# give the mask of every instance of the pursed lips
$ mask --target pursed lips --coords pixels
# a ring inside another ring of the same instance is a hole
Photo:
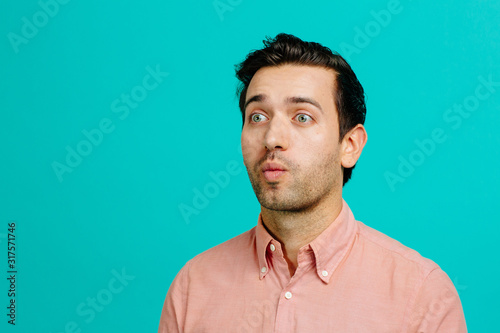
[[[275,182],[287,172],[287,169],[281,164],[274,162],[267,162],[263,164],[261,169],[263,173],[265,179],[269,182]]]

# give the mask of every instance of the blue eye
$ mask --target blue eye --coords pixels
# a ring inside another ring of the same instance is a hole
[[[300,114],[298,115],[297,116],[297,120],[302,123],[304,123],[313,119],[308,115],[304,114]]]
[[[260,122],[266,119],[267,119],[264,115],[260,114],[253,114],[251,117],[251,121],[254,122]]]

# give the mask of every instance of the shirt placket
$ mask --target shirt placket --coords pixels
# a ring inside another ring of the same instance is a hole
[[[296,331],[296,305],[299,300],[295,295],[295,291],[299,290],[301,283],[301,277],[311,271],[311,260],[312,258],[306,250],[302,250],[299,252],[298,263],[298,267],[294,275],[290,280],[286,261],[282,258],[284,265],[280,265],[280,274],[287,274],[289,281],[281,291],[279,297],[276,314],[275,329],[275,333],[288,333]]]

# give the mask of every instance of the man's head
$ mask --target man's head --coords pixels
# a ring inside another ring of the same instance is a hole
[[[363,90],[349,66],[340,56],[332,54],[330,50],[315,43],[306,43],[291,35],[280,34],[274,40],[265,42],[266,48],[251,53],[243,63],[239,65],[237,75],[242,82],[240,104],[243,117],[242,148],[244,159],[252,185],[261,205],[271,210],[288,211],[301,211],[315,206],[323,201],[341,196],[342,189],[359,157],[366,141],[366,133],[363,126],[365,111]]]
[[[328,48],[313,42],[305,42],[292,35],[281,33],[273,39],[268,38],[264,43],[264,48],[250,53],[243,62],[236,66],[236,75],[241,84],[238,90],[240,110],[242,114],[243,124],[245,123],[245,105],[249,85],[256,72],[260,69],[266,67],[274,67],[286,64],[303,65],[328,68],[334,70],[333,93],[333,101],[338,112],[339,136],[340,141],[344,138],[345,134],[358,124],[364,124],[366,113],[366,109],[363,89],[356,76],[347,62],[338,54],[333,52]],[[354,165],[350,168],[343,168],[343,185],[350,179]]]

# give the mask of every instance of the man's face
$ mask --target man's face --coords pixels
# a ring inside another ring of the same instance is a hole
[[[264,67],[257,71],[250,83],[246,96],[245,118],[241,139],[243,156],[252,186],[261,205],[269,210],[290,211],[302,211],[312,207],[329,198],[341,196],[342,184],[342,175],[340,159],[339,128],[338,117],[334,97],[334,89],[335,71],[320,67],[287,64],[277,67]]]

